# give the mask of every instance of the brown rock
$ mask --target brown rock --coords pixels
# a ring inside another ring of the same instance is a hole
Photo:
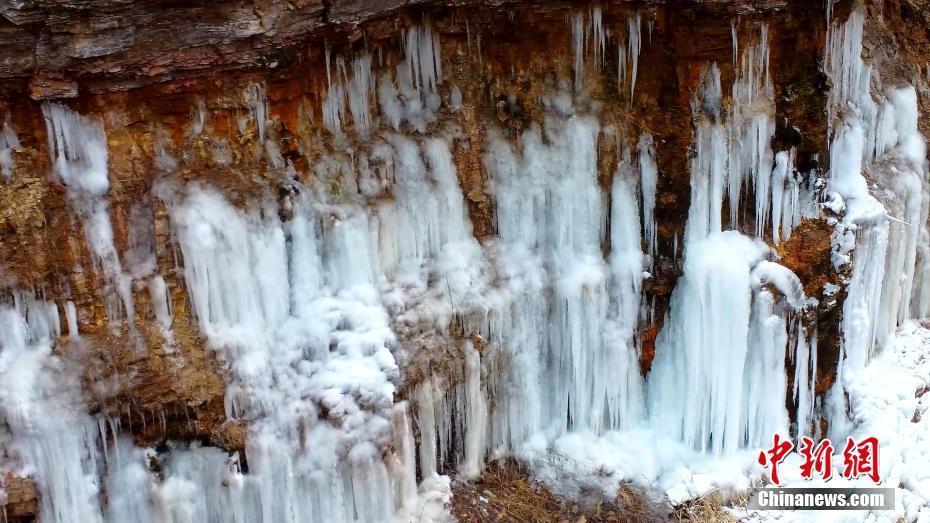
[[[38,73],[32,77],[29,84],[30,92],[30,97],[34,100],[39,100],[67,98],[74,98],[78,96],[78,85],[77,81],[56,73],[44,74]]]
[[[34,482],[28,478],[8,474],[2,477],[0,488],[4,495],[0,497],[0,513],[4,513],[8,521],[13,522],[21,520],[27,521],[38,513],[38,493]]]

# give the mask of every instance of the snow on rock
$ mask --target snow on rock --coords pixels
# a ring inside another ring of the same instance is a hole
[[[757,284],[753,288],[757,288],[762,284],[771,284],[783,294],[791,306],[795,308],[803,307],[805,298],[801,282],[798,277],[789,269],[776,263],[765,260],[761,260],[752,268],[752,277]]]

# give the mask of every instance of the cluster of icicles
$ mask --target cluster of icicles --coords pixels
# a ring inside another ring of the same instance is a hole
[[[160,454],[134,446],[114,422],[86,415],[76,371],[52,350],[61,338],[59,307],[26,291],[15,292],[0,310],[0,398],[4,467],[34,477],[39,490],[43,522],[371,522],[439,518],[450,493],[447,472],[475,478],[488,458],[514,455],[533,466],[554,450],[574,458],[592,447],[636,459],[649,448],[610,446],[631,430],[671,438],[696,455],[722,455],[763,445],[776,432],[808,433],[817,415],[830,415],[833,428],[843,431],[842,378],[858,370],[900,319],[929,312],[928,263],[927,215],[922,139],[917,131],[914,90],[894,91],[878,102],[869,93],[869,70],[861,61],[862,15],[832,28],[826,72],[835,80],[829,108],[836,119],[827,187],[815,190],[813,177],[795,172],[792,151],[771,151],[774,108],[765,26],[756,43],[734,52],[737,74],[726,109],[718,68],[708,63],[695,99],[691,205],[680,251],[684,272],[673,294],[648,379],[641,376],[639,326],[655,314],[641,292],[657,253],[655,144],[648,133],[630,140],[584,104],[583,67],[605,67],[608,35],[597,9],[573,18],[576,84],[545,99],[546,121],[531,125],[515,145],[491,129],[484,161],[497,218],[497,236],[479,244],[473,234],[449,145],[458,129],[438,119],[440,107],[461,107],[463,94],[453,85],[444,97],[439,38],[429,27],[410,29],[404,36],[405,61],[376,77],[369,55],[332,64],[323,112],[325,125],[339,141],[348,123],[369,145],[320,162],[317,175],[337,182],[340,197],[289,181],[285,197],[266,195],[252,209],[236,209],[215,188],[164,178],[154,192],[166,204],[196,325],[232,372],[226,396],[227,417],[248,422],[247,472],[238,455],[189,443]],[[108,205],[107,147],[102,121],[53,104],[44,106],[55,178],[65,189],[105,283],[107,317],[134,325],[132,283],[145,283],[158,325],[170,346],[173,310],[151,252],[120,255],[114,244]],[[815,399],[816,333],[805,329],[796,313],[815,304],[760,237],[785,240],[804,217],[820,216],[819,197],[836,213],[836,264],[852,263],[840,373],[830,413]],[[634,16],[619,46],[617,87],[634,97],[640,46],[640,16]],[[426,375],[401,402],[395,398],[403,367],[442,345],[446,372]],[[262,88],[254,84],[243,98],[271,165],[290,169],[266,132],[267,106]],[[620,160],[607,195],[597,183],[599,134],[614,133]],[[785,406],[786,350],[792,355],[797,423],[792,430]],[[74,304],[63,303],[70,351],[83,350]],[[756,238],[739,233],[746,186],[752,188]],[[14,175],[8,156],[17,138],[6,125],[0,137],[0,161],[5,179]],[[893,193],[886,207],[870,196],[862,171],[866,168]],[[203,132],[206,115],[202,105],[193,118],[191,134]],[[663,465],[656,471],[618,470],[616,480],[639,473],[655,481]],[[151,459],[162,462],[161,478],[149,470]],[[157,162],[168,171],[176,162],[163,156]],[[906,277],[885,283],[883,271]]]

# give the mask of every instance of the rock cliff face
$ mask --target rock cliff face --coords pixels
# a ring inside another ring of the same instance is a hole
[[[198,294],[192,243],[222,241],[222,228],[204,232],[208,218],[190,216],[194,188],[209,188],[251,224],[288,223],[280,244],[295,248],[294,220],[310,197],[322,246],[350,221],[343,206],[353,204],[378,217],[369,226],[382,248],[393,225],[398,239],[432,217],[418,195],[445,191],[428,138],[440,137],[448,152],[471,238],[491,265],[488,288],[505,287],[523,267],[523,256],[506,254],[511,219],[546,220],[531,207],[506,210],[500,162],[507,143],[521,155],[566,140],[565,154],[586,150],[579,136],[557,137],[558,122],[595,118],[593,170],[600,214],[593,254],[606,274],[620,247],[617,175],[634,163],[644,224],[649,156],[654,162],[653,214],[655,237],[636,241],[649,256],[639,269],[628,346],[637,364],[630,383],[648,382],[671,332],[689,224],[695,213],[694,174],[709,157],[701,141],[701,130],[727,121],[743,95],[733,84],[753,85],[746,70],[768,81],[744,106],[747,121],[762,114],[773,128],[760,131],[766,178],[781,152],[791,159],[786,175],[810,190],[812,212],[797,211],[789,238],[769,218],[768,185],[748,184],[716,210],[726,225],[771,246],[767,257],[795,273],[810,303],[782,330],[788,344],[814,341],[816,378],[797,376],[795,356],[782,357],[784,421],[799,435],[807,423],[828,428],[827,415],[801,420],[795,381],[810,380],[813,395],[822,400],[834,386],[842,352],[844,303],[853,267],[834,262],[837,214],[820,208],[831,151],[830,79],[824,67],[832,26],[865,12],[864,58],[874,66],[873,88],[917,86],[921,132],[930,130],[927,89],[930,10],[921,0],[885,0],[876,3],[776,1],[533,3],[519,1],[273,0],[233,1],[11,0],[0,8],[0,297],[13,310],[27,310],[28,299],[51,303],[56,309],[49,350],[57,372],[78,380],[73,406],[100,423],[94,449],[114,448],[124,438],[142,450],[163,504],[160,521],[186,521],[168,507],[170,480],[179,474],[175,453],[195,442],[236,456],[237,475],[247,476],[263,430],[246,397],[262,386],[243,377],[242,340],[219,327],[244,300],[231,304],[229,287],[246,284],[215,266]],[[394,403],[407,400],[412,420],[382,405],[359,404],[393,424],[394,435],[376,440],[377,456],[413,463],[413,449],[406,458],[397,427],[405,425],[419,451],[414,480],[423,483],[441,474],[476,477],[485,458],[500,452],[516,455],[516,428],[488,420],[488,443],[478,442],[467,424],[502,407],[518,357],[504,348],[506,314],[494,309],[501,293],[487,291],[484,306],[463,306],[449,274],[468,271],[450,260],[418,283],[382,259],[384,277],[375,284],[388,319],[396,376],[387,371]],[[52,489],[25,452],[0,440],[3,501],[7,520],[77,521],[71,513],[49,514]],[[545,332],[560,320],[561,286],[541,286],[538,296],[556,296],[542,323],[514,327]],[[0,409],[0,439],[20,439],[12,406]],[[406,160],[435,173],[418,187],[403,179]],[[276,434],[315,446],[313,422]],[[781,311],[792,298],[776,280],[761,286]],[[412,220],[392,222],[381,206],[404,200]],[[314,403],[334,427],[350,425],[325,398]],[[227,263],[275,249],[273,240],[236,254]],[[108,479],[96,482],[103,507],[116,498]],[[565,272],[583,262],[543,261],[544,271]],[[451,304],[443,319],[430,317],[430,300]],[[543,205],[576,188],[572,181],[547,193]],[[290,374],[274,373],[272,389],[290,387]],[[724,95],[714,100],[706,83],[714,73]],[[96,128],[103,131],[98,150],[83,143]],[[351,244],[344,264],[363,256],[361,244]],[[567,204],[550,215],[569,221],[575,208]],[[104,187],[88,185],[95,167],[103,170]],[[412,160],[402,154],[406,139],[419,144]],[[583,283],[579,302],[596,293],[595,284]],[[335,353],[345,335],[334,334],[326,350]],[[603,308],[623,300],[604,289]],[[549,132],[537,143],[526,139],[542,126]],[[568,406],[569,430],[583,423]],[[554,342],[541,361],[559,360]],[[574,336],[585,330],[565,313]],[[423,236],[445,235],[431,222]],[[455,418],[429,427],[432,415]],[[484,412],[464,399],[481,396]],[[470,256],[453,248],[451,260]],[[184,241],[188,228],[201,236]],[[601,342],[573,341],[584,348]]]

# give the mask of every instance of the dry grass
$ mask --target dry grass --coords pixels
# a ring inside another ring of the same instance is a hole
[[[593,501],[589,504],[584,505],[556,495],[542,484],[532,480],[514,460],[505,460],[490,465],[476,482],[456,482],[453,488],[452,513],[460,521],[468,523],[488,522],[527,523],[613,523],[667,521],[667,517],[657,513],[644,492],[627,485],[622,486],[615,500],[603,500],[599,495],[582,496]]]
[[[739,506],[747,503],[744,495],[734,499],[727,499],[719,490],[713,490],[702,496],[694,499],[675,507],[672,514],[672,520],[682,522],[723,523],[732,523],[737,521],[736,517],[724,508],[727,503]]]
[[[726,507],[731,506],[745,506],[748,500],[746,493],[727,493],[716,490],[677,506],[669,507],[666,501],[657,501],[653,495],[626,482],[622,483],[614,499],[606,499],[592,486],[586,487],[581,478],[575,478],[564,468],[560,468],[568,483],[574,483],[580,498],[591,502],[581,503],[554,493],[543,484],[533,480],[515,460],[507,459],[490,464],[475,482],[456,481],[453,486],[451,512],[462,523],[502,522],[507,523],[628,523],[673,522],[731,523],[738,520]],[[559,460],[553,460],[549,466],[556,466]]]

